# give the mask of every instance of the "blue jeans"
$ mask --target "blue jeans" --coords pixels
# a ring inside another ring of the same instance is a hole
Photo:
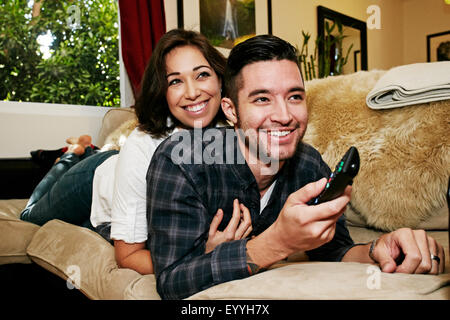
[[[92,188],[95,169],[102,163],[111,156],[119,152],[114,150],[92,154],[92,151],[87,149],[88,151],[84,157],[79,157],[72,153],[65,153],[60,159],[50,170],[47,174],[34,190],[25,208],[20,215],[21,220],[32,222],[38,225],[42,225],[53,219],[58,219],[94,230],[90,220],[92,197]]]

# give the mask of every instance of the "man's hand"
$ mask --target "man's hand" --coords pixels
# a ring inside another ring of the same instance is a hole
[[[233,212],[232,217],[224,231],[218,231],[218,228],[223,218],[223,210],[219,208],[211,223],[205,250],[205,254],[213,251],[215,247],[224,242],[246,238],[252,230],[250,211],[244,205],[239,203],[238,199],[233,200]]]
[[[276,221],[265,231],[247,243],[247,252],[253,263],[263,268],[265,268],[278,261],[297,251],[305,251],[314,249],[332,240],[334,236],[336,227],[336,222],[345,210],[347,204],[350,200],[351,192],[351,186],[347,187],[343,195],[333,200],[316,205],[306,205],[310,200],[319,195],[325,186],[327,180],[324,178],[316,182],[307,185],[290,195]]]
[[[332,240],[334,236],[336,227],[336,223],[339,218],[344,212],[347,204],[350,200],[351,190],[351,186],[347,187],[343,195],[331,201],[316,205],[308,206],[307,203],[321,192],[325,186],[327,180],[324,178],[314,183],[311,183],[290,195],[287,200],[277,220],[274,225],[284,244],[288,247],[295,251],[305,251],[314,249]]]
[[[425,274],[434,274],[443,273],[445,268],[445,256],[443,247],[434,239],[426,234],[425,230],[412,230],[408,228],[402,228],[390,233],[382,235],[376,242],[372,256],[375,261],[379,264],[382,271],[392,273],[390,272]],[[431,260],[431,255],[439,257]]]

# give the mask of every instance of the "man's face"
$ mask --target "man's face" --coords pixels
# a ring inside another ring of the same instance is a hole
[[[237,105],[235,127],[243,130],[247,138],[246,148],[257,145],[260,153],[264,152],[269,158],[278,161],[282,161],[292,157],[306,130],[308,118],[304,86],[298,67],[294,62],[287,60],[273,60],[253,63],[244,67],[241,71],[242,88],[238,91],[238,107]]]

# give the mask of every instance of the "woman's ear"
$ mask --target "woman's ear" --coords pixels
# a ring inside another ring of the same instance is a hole
[[[237,122],[237,118],[236,109],[234,104],[230,98],[226,97],[223,97],[221,101],[221,105],[223,112],[225,115],[228,121],[232,123],[234,126]]]

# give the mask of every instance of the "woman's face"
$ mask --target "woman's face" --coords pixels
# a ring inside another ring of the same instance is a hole
[[[170,112],[176,118],[187,128],[202,127],[209,125],[216,115],[219,109],[221,100],[221,82],[213,69],[200,51],[195,46],[183,46],[175,48],[168,53],[165,58],[166,66],[166,76],[168,87],[166,97]]]

